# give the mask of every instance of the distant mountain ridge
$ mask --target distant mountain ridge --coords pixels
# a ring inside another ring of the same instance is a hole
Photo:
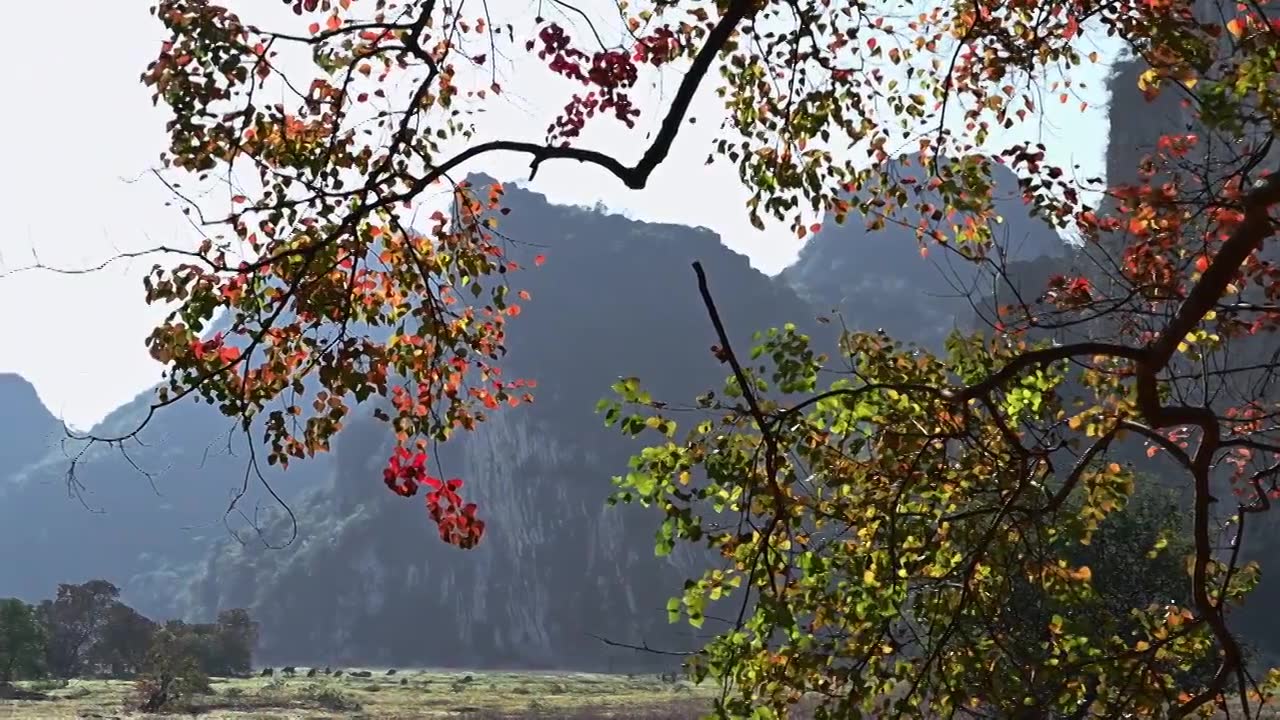
[[[913,209],[900,211],[901,224],[891,224],[875,232],[867,232],[857,216],[840,226],[829,216],[819,232],[806,243],[796,261],[779,274],[778,279],[824,313],[837,308],[848,325],[865,330],[884,329],[890,336],[905,342],[915,342],[937,350],[945,336],[958,326],[968,330],[974,316],[965,296],[983,297],[991,291],[990,280],[975,265],[961,259],[931,240],[925,242],[926,255],[910,226],[920,219]],[[994,241],[1007,252],[1007,262],[1016,263],[1047,257],[1061,257],[1066,253],[1062,239],[1042,221],[1031,217],[1018,188],[1016,175],[1001,164],[990,164],[995,212],[1003,219]],[[929,172],[918,157],[906,157],[889,171],[899,178],[915,178],[917,187],[924,186]],[[911,203],[937,199],[927,193],[912,196]]]
[[[0,436],[0,493],[4,476],[10,474],[42,457],[63,436],[61,424],[40,400],[34,387],[22,377],[11,373],[0,373],[0,428],[6,429]]]

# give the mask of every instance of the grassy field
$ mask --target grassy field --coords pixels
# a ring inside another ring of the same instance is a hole
[[[698,720],[709,708],[711,688],[697,688],[686,682],[666,683],[651,675],[633,677],[579,673],[545,673],[402,671],[390,676],[376,670],[371,678],[344,677],[213,679],[214,694],[201,697],[181,713],[144,715],[129,710],[134,688],[131,681],[76,680],[57,688],[45,683],[16,683],[19,687],[42,691],[49,700],[29,701],[0,700],[0,720],[101,720],[131,718],[171,720],[196,716],[206,720],[335,720],[351,718],[366,720],[408,720],[422,718],[447,718],[462,720]],[[1280,716],[1270,705],[1261,717],[1280,720]]]
[[[590,674],[556,674],[501,672],[445,672],[408,670],[389,676],[374,670],[372,678],[340,677],[291,678],[213,679],[214,695],[197,698],[192,709],[207,720],[317,720],[321,718],[367,718],[371,720],[406,720],[418,718],[457,718],[461,720],[501,720],[521,718],[566,718],[572,720],[615,718],[622,720],[695,720],[708,710],[709,691],[684,682],[666,683],[651,675],[633,677]],[[38,683],[16,683],[21,687],[46,692],[48,701],[0,701],[0,720],[57,720],[141,717],[127,708],[134,689],[130,681],[76,680],[60,688]],[[154,715],[150,718],[190,717],[189,712],[178,715]]]

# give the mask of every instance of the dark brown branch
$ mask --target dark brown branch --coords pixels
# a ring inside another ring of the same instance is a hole
[[[1245,261],[1275,229],[1270,216],[1270,207],[1280,201],[1280,177],[1271,174],[1246,195],[1243,204],[1244,219],[1222,246],[1199,280],[1189,293],[1172,320],[1150,346],[1150,364],[1154,367],[1162,367],[1167,364],[1175,352],[1179,343],[1201,322],[1206,314],[1215,307]]]
[[[705,272],[700,262],[696,261],[691,263],[696,275],[701,296],[720,343],[718,352],[729,365],[748,405],[749,411],[760,430],[766,447],[766,465],[769,478],[772,483],[776,483],[776,463],[778,455],[778,444],[767,418],[757,400],[751,381],[733,350],[726,330],[710,292]]]
[[[587,633],[589,637],[599,641],[608,646],[629,649],[652,654],[681,657],[697,656],[700,653],[696,651],[671,651],[652,648],[645,643],[638,645],[616,641],[591,633]]]
[[[416,195],[440,177],[477,156],[494,152],[515,152],[532,155],[530,180],[535,176],[541,164],[549,159],[572,160],[596,165],[608,171],[631,189],[644,189],[652,173],[667,157],[695,95],[715,59],[727,44],[740,23],[751,11],[753,4],[750,0],[733,0],[694,59],[682,81],[654,139],[639,161],[630,168],[606,153],[574,147],[540,145],[535,143],[511,141],[494,141],[472,146],[438,166],[414,183],[412,194]]]

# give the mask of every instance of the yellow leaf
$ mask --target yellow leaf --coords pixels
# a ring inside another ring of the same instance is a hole
[[[1157,86],[1160,78],[1159,72],[1154,69],[1148,69],[1139,76],[1138,83],[1139,90],[1145,91],[1153,89]]]
[[[1194,88],[1198,82],[1198,78],[1194,69],[1187,65],[1181,65],[1173,72],[1173,77],[1183,84],[1189,89]]]

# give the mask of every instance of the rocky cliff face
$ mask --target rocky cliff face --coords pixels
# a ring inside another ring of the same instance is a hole
[[[611,477],[625,471],[628,459],[641,445],[605,427],[593,408],[620,376],[638,375],[656,397],[683,400],[722,384],[726,373],[708,350],[717,341],[698,294],[691,261],[702,260],[724,320],[745,350],[755,330],[812,317],[811,307],[727,249],[709,231],[636,222],[617,216],[549,204],[536,194],[509,190],[506,200],[513,211],[502,227],[515,241],[545,247],[546,265],[511,279],[533,295],[519,318],[510,323],[506,375],[538,379],[535,403],[502,411],[479,429],[447,442],[438,453],[446,475],[464,478],[466,495],[478,503],[488,525],[485,540],[472,552],[441,545],[420,501],[397,498],[380,484],[380,470],[392,447],[383,425],[360,420],[345,431],[335,449],[332,483],[307,495],[294,507],[304,534],[294,546],[279,552],[226,542],[202,564],[183,603],[200,616],[218,607],[249,605],[263,624],[263,656],[281,661],[601,668],[619,669],[669,661],[608,647],[595,637],[686,649],[693,645],[684,628],[667,625],[665,603],[697,566],[688,555],[657,560],[652,550],[657,518],[644,510],[606,507]]]

